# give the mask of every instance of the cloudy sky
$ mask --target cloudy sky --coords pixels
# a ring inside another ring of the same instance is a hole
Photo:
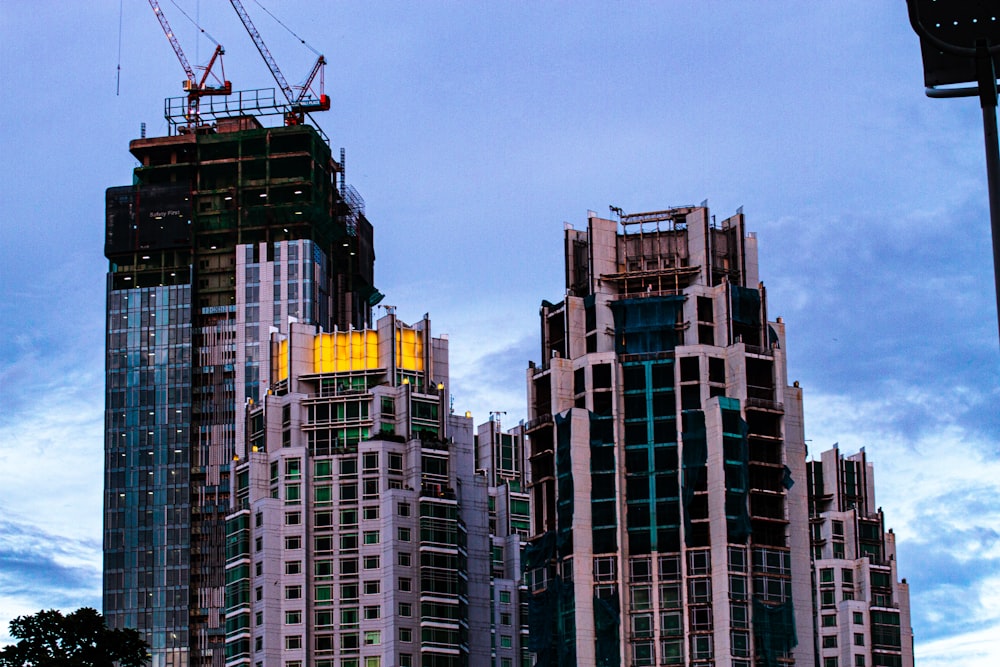
[[[539,356],[537,311],[540,300],[562,298],[562,223],[584,226],[588,208],[607,215],[609,204],[634,212],[707,201],[721,220],[743,205],[750,230],[757,231],[770,315],[787,323],[790,376],[804,386],[809,449],[817,453],[837,442],[846,454],[864,446],[876,468],[878,500],[898,537],[900,572],[910,582],[917,657],[922,667],[1000,663],[1000,352],[993,290],[981,117],[976,100],[930,100],[923,95],[919,51],[901,0],[841,2],[379,2],[270,0],[263,3],[329,59],[325,83],[334,108],[317,119],[336,147],[346,147],[348,179],[363,195],[376,230],[376,284],[407,322],[430,312],[436,332],[451,336],[455,407],[484,421],[492,410],[506,411],[508,423],[524,417],[524,367]],[[145,122],[149,136],[166,134],[161,100],[181,94],[182,72],[145,1],[120,1],[8,0],[0,6],[0,80],[4,81],[0,253],[0,644],[10,617],[44,608],[100,607],[104,290],[103,207],[105,187],[129,183],[134,162],[126,148]],[[218,0],[161,1],[191,61],[204,64],[213,47],[183,16],[181,8],[226,46],[225,73],[237,89],[272,87],[271,79],[228,3]],[[245,2],[290,81],[301,80],[316,57],[249,0]]]

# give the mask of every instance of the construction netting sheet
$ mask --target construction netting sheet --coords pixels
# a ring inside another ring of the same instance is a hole
[[[618,594],[615,594],[608,598],[594,597],[594,606],[596,662],[598,667],[619,667],[621,662],[619,649],[620,635],[620,615]]]
[[[693,533],[690,512],[690,508],[697,488],[702,482],[706,474],[707,456],[706,430],[704,413],[700,410],[691,410],[683,412],[682,455],[682,499],[686,539],[689,547]]]
[[[678,320],[678,312],[684,300],[684,296],[658,296],[652,297],[619,300],[610,303],[615,324],[616,350],[617,354],[630,354],[669,351],[677,346],[677,337],[675,326]]]
[[[573,582],[562,581],[558,576],[548,581],[545,589],[531,594],[528,599],[528,621],[529,625],[528,648],[536,657],[535,667],[576,667],[576,636],[573,618],[575,611]]]
[[[761,322],[761,303],[760,292],[755,288],[749,288],[736,285],[730,285],[731,315],[733,322],[759,328]]]
[[[777,667],[779,658],[798,645],[794,619],[793,606],[791,600],[776,604],[767,603],[755,598],[753,602],[753,632],[758,656],[765,667]]]

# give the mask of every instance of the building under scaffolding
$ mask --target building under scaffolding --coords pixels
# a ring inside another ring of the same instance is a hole
[[[152,647],[153,666],[224,665],[225,519],[230,503],[230,466],[236,443],[245,441],[244,402],[259,399],[267,390],[271,329],[287,332],[290,320],[329,329],[371,325],[371,307],[381,298],[373,283],[372,227],[364,215],[363,202],[343,180],[342,160],[335,160],[323,135],[308,125],[265,128],[249,109],[234,108],[211,117],[212,105],[205,104],[200,122],[170,136],[134,139],[129,148],[138,161],[131,185],[108,188],[105,254],[110,263],[107,284],[107,373],[105,453],[104,610],[109,626],[139,628]]]
[[[813,665],[808,513],[805,480],[805,451],[800,390],[786,383],[783,323],[768,321],[766,294],[757,277],[756,238],[745,231],[742,212],[716,225],[703,205],[603,218],[590,214],[586,230],[565,229],[566,297],[558,303],[542,302],[542,362],[528,369],[531,536],[524,558],[529,605],[529,646],[539,666],[573,665]]]

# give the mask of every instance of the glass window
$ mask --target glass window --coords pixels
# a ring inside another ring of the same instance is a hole
[[[710,552],[706,551],[688,551],[688,575],[705,575],[710,574],[711,570]]]
[[[750,657],[750,646],[749,633],[744,631],[732,631],[731,636],[731,646],[733,655],[739,657]]]
[[[636,586],[630,586],[631,592],[632,610],[646,610],[652,608],[651,591],[651,586],[634,585]]]
[[[689,603],[707,603],[711,601],[711,579],[703,578],[689,580]]]
[[[691,657],[695,660],[709,660],[713,658],[713,639],[712,635],[696,635],[691,637]]]
[[[730,612],[733,628],[749,628],[749,612],[748,605],[744,604],[730,604]]]

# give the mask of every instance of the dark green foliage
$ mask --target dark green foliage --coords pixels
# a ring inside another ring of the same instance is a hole
[[[149,662],[148,646],[135,629],[111,630],[106,627],[102,615],[92,608],[84,607],[65,616],[58,610],[43,610],[34,615],[15,618],[10,624],[10,634],[19,641],[0,650],[0,667],[116,667],[142,667]]]

